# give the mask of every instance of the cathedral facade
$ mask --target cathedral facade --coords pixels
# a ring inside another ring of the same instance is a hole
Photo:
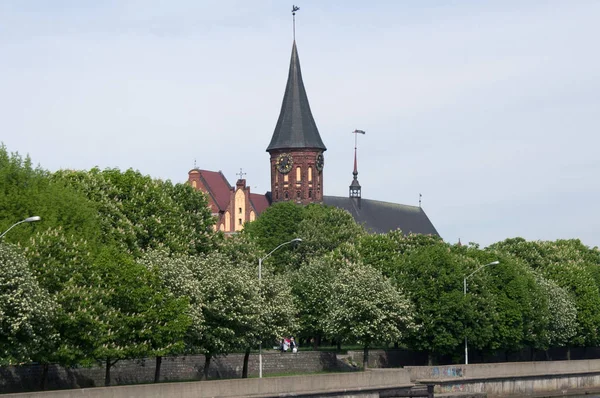
[[[241,172],[235,186],[231,186],[222,173],[194,168],[188,172],[188,181],[193,187],[206,193],[212,212],[216,219],[215,229],[227,233],[233,233],[241,231],[245,222],[254,221],[272,202],[291,201],[304,205],[311,203],[330,205],[346,210],[369,231],[375,233],[383,233],[400,228],[404,233],[439,234],[421,207],[397,204],[362,198],[362,188],[358,182],[358,175],[355,146],[353,177],[347,197],[328,196],[324,195],[325,147],[313,117],[302,78],[299,58],[296,43],[294,39],[287,82],[280,112],[271,140],[266,150],[270,155],[270,169],[271,191],[264,194],[251,193]],[[354,133],[365,133],[358,130]]]

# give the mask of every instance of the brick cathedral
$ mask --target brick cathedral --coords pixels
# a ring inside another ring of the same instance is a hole
[[[400,228],[404,233],[439,234],[421,207],[398,204],[362,198],[362,189],[358,181],[358,176],[355,147],[353,176],[347,197],[324,196],[325,147],[312,114],[302,77],[296,43],[294,39],[288,77],[280,112],[271,140],[266,150],[270,155],[271,191],[264,194],[251,193],[241,172],[235,186],[231,186],[223,173],[195,168],[188,172],[188,181],[193,187],[206,193],[212,212],[216,219],[215,229],[227,233],[234,233],[242,230],[244,223],[255,220],[271,203],[283,201],[292,201],[299,204],[317,203],[335,206],[349,211],[357,221],[373,233],[383,233]]]

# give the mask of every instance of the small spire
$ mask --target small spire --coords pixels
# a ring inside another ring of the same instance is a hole
[[[353,179],[349,187],[349,196],[352,198],[361,198],[361,187],[359,182],[357,178],[358,174],[357,167],[357,135],[366,133],[362,130],[356,130],[351,133],[355,134],[354,160]]]
[[[194,159],[194,169],[196,169],[197,168],[196,159]]]
[[[421,192],[420,194],[419,192],[419,208],[421,208],[422,196]]]

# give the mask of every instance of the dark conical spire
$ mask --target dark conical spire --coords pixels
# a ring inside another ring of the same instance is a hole
[[[310,148],[326,150],[311,112],[309,103],[303,82],[295,39],[293,45],[288,78],[280,114],[270,143],[266,151],[281,149]]]

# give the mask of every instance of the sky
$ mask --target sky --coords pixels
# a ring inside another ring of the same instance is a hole
[[[483,246],[518,235],[529,240],[581,239],[588,246],[600,246],[600,22],[600,0],[540,1],[437,1],[429,0],[328,2],[313,0],[297,0],[296,39],[304,81],[315,120],[325,145],[324,195],[347,196],[352,175],[355,128],[367,133],[358,137],[358,168],[363,198],[413,205],[419,202],[442,237],[449,242],[476,242]],[[115,0],[95,1],[0,0],[0,139],[9,151],[28,155],[45,169],[132,168],[156,178],[185,182],[191,167],[222,171],[232,185],[241,167],[253,193],[270,191],[268,145],[278,117],[287,78],[292,45],[292,5],[278,1]]]

